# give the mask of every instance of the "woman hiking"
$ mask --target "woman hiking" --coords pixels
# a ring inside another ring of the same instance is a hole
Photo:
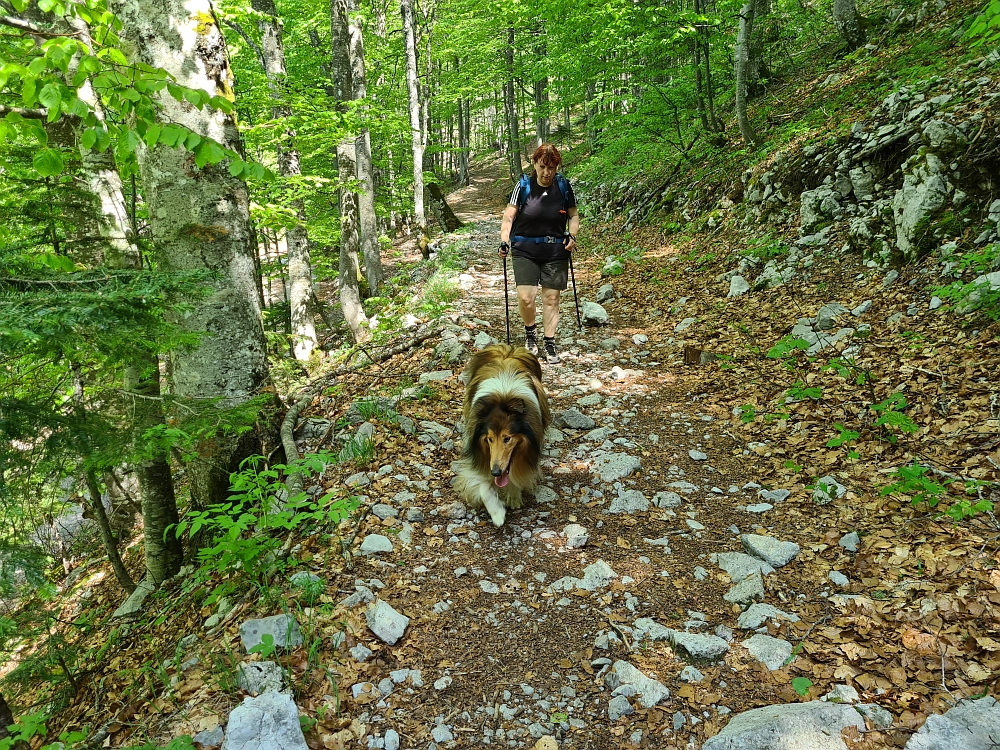
[[[557,172],[562,156],[553,144],[545,143],[537,148],[531,158],[533,168],[530,175],[522,178],[514,189],[502,219],[499,254],[502,259],[511,251],[519,310],[525,329],[525,347],[538,357],[536,310],[536,295],[541,285],[544,360],[552,365],[561,362],[554,343],[558,325],[560,293],[567,289],[570,253],[575,249],[580,223],[575,196],[568,180]]]

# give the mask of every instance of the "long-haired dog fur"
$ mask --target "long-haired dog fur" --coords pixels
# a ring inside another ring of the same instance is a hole
[[[522,492],[534,490],[540,476],[539,464],[544,446],[545,432],[551,421],[548,402],[541,380],[541,367],[538,359],[525,348],[506,345],[492,345],[475,354],[470,360],[465,370],[466,389],[464,403],[465,439],[463,457],[458,463],[455,487],[471,507],[485,507],[495,525],[503,526],[507,507],[516,509],[522,507]]]

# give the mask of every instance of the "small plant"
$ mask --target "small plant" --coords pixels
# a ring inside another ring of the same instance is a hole
[[[782,361],[786,368],[790,369],[794,369],[795,365],[794,361],[797,351],[805,351],[809,349],[810,345],[806,340],[788,335],[777,342],[767,353],[768,358]]]
[[[956,281],[935,291],[943,299],[952,301],[959,312],[970,312],[977,309],[990,320],[1000,320],[1000,289],[989,282],[970,282]],[[958,261],[958,266],[964,270],[971,270],[979,277],[994,271],[1000,259],[1000,244],[991,244],[975,252],[965,253]],[[995,18],[1000,23],[1000,15]]]
[[[848,445],[860,437],[860,433],[856,431],[847,429],[841,423],[835,423],[834,426],[838,431],[838,435],[827,442],[826,446],[834,448],[837,447],[848,446],[847,450],[848,457],[852,459],[858,459],[860,456],[857,451]]]
[[[751,257],[756,258],[764,262],[787,255],[791,249],[780,240],[776,239],[769,235],[750,241],[746,254]]]
[[[949,480],[942,484],[931,478],[929,468],[914,460],[912,465],[898,467],[896,471],[897,481],[881,489],[879,495],[884,496],[897,493],[909,496],[911,500],[911,504],[915,506],[924,501],[932,508],[938,504],[946,490],[945,485]]]
[[[740,421],[744,424],[749,424],[753,422],[757,415],[757,412],[754,406],[750,404],[746,404],[739,407],[740,411]]]
[[[908,407],[908,402],[902,393],[897,392],[877,404],[872,404],[869,408],[879,415],[875,422],[875,426],[882,428],[891,443],[896,443],[898,437],[897,433],[915,433],[919,431],[919,425],[902,411]]]
[[[852,359],[844,358],[835,358],[822,368],[825,370],[831,370],[836,372],[840,376],[848,380],[853,378],[856,385],[866,385],[873,382],[874,378],[870,371],[862,368]]]
[[[822,397],[823,392],[822,387],[817,386],[811,387],[806,387],[802,381],[798,381],[794,385],[790,387],[786,393],[786,402],[793,401],[799,401],[805,399],[820,400]]]
[[[792,689],[800,696],[803,697],[807,696],[810,688],[812,687],[813,683],[809,678],[800,676],[792,679],[791,684]]]

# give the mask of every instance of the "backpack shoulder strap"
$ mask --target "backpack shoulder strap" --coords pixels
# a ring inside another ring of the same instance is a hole
[[[518,183],[519,188],[518,197],[518,204],[517,206],[519,211],[523,209],[526,203],[530,193],[530,176],[526,174],[522,174]]]
[[[555,180],[557,185],[564,200],[564,204],[568,203],[569,187],[569,182],[567,178],[560,173],[556,173]]]

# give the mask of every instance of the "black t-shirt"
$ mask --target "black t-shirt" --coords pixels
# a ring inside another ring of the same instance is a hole
[[[530,190],[527,199],[515,218],[511,235],[512,255],[528,258],[537,262],[545,262],[569,259],[569,254],[562,239],[556,243],[519,242],[514,239],[515,236],[533,237],[556,237],[561,238],[565,235],[568,218],[568,210],[577,206],[572,188],[567,181],[567,193],[565,201],[555,179],[549,187],[541,187],[533,174],[530,179]],[[509,202],[510,205],[519,206],[522,201],[520,181],[515,187]]]

